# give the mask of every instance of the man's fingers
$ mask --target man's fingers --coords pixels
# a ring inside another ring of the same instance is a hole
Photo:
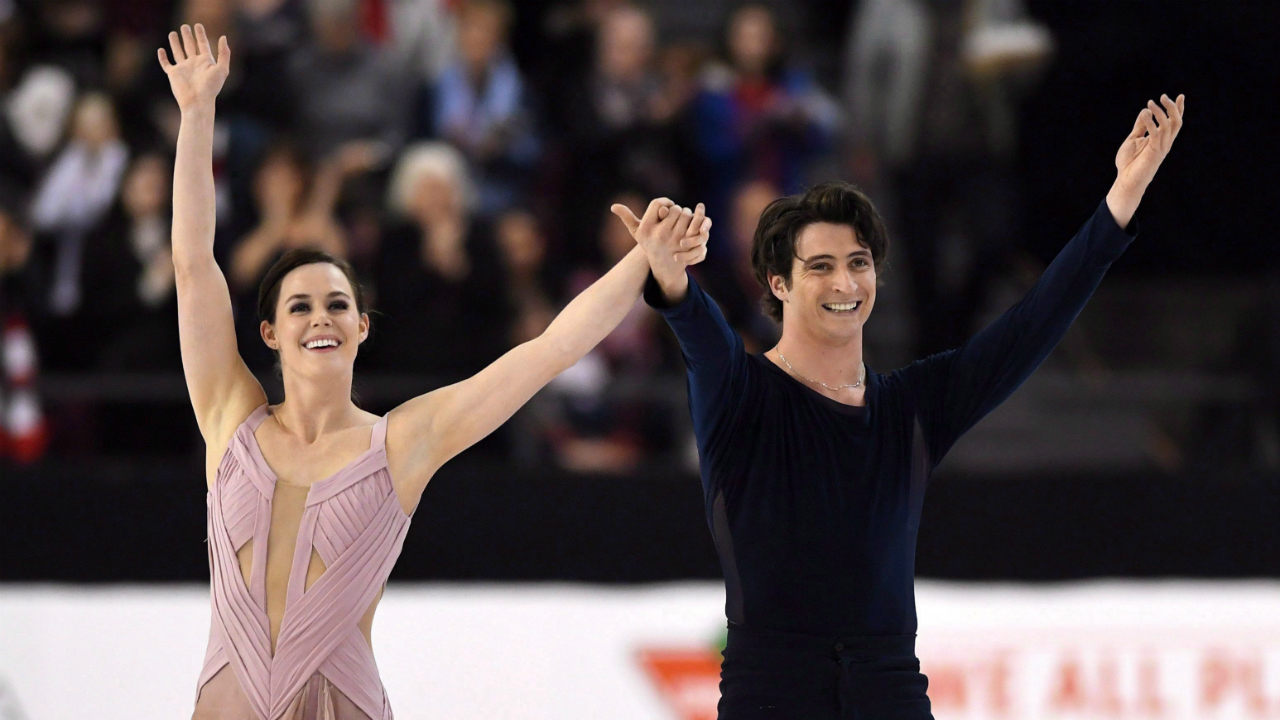
[[[678,239],[683,238],[688,231],[693,221],[694,213],[692,210],[686,207],[681,210],[680,216],[676,221],[673,228],[674,237]]]
[[[619,203],[615,203],[610,207],[610,211],[617,216],[624,224],[634,237],[637,232],[641,221],[635,215],[631,209],[624,205]]]
[[[674,254],[674,259],[678,262],[688,265],[693,265],[699,263],[706,258],[707,253],[707,249],[706,245],[702,245],[689,250],[678,252]]]
[[[680,246],[682,250],[688,249],[707,242],[709,238],[709,233],[712,223],[710,218],[704,218],[696,234],[686,234],[686,237],[681,241]],[[694,228],[691,227],[691,233]]]
[[[186,57],[182,50],[180,37],[176,31],[171,31],[168,36],[174,64],[178,64],[184,61]]]
[[[1143,124],[1145,129],[1148,134],[1154,137],[1158,132],[1158,128],[1151,112],[1148,108],[1140,116],[1140,120]]]
[[[663,233],[658,237],[664,238],[668,237],[675,225],[682,215],[681,209],[678,205],[672,204],[669,209],[669,213],[662,219],[659,225]]]
[[[1169,122],[1169,118],[1163,109],[1153,101],[1149,99],[1148,106],[1160,127],[1166,126]]]
[[[701,227],[705,218],[705,205],[702,203],[698,203],[692,215],[689,226],[685,234],[697,234],[701,231]]]
[[[200,23],[196,23],[194,27],[198,50],[201,55],[207,55],[211,61],[215,61],[209,41],[204,26]]]

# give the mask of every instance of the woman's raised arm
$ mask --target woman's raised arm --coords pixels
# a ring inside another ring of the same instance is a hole
[[[388,451],[402,496],[420,494],[433,473],[444,463],[500,426],[552,379],[578,361],[613,330],[635,306],[649,272],[649,263],[642,248],[637,247],[565,307],[542,335],[516,347],[471,378],[408,401],[391,413],[388,426]],[[700,205],[696,213],[675,207],[668,199],[656,199],[650,204],[635,233],[637,239],[656,234],[673,239],[695,263],[703,258],[710,225]]]
[[[237,426],[266,398],[262,388],[238,354],[229,292],[224,275],[214,260],[215,191],[212,167],[212,146],[216,97],[229,73],[230,51],[225,37],[221,38],[216,59],[202,25],[197,24],[194,29],[186,25],[169,35],[173,59],[171,63],[163,48],[158,51],[160,63],[167,75],[181,114],[174,170],[172,246],[178,299],[180,341],[184,371],[195,415],[210,456],[217,457]]]

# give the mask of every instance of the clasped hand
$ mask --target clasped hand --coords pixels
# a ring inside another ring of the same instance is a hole
[[[678,206],[666,197],[652,200],[641,219],[624,205],[614,204],[610,210],[617,215],[646,254],[654,277],[662,287],[669,300],[682,298],[687,282],[684,269],[705,260],[707,252],[707,243],[712,222],[705,214],[705,206],[700,203],[693,209]]]

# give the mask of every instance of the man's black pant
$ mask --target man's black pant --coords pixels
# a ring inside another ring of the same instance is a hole
[[[896,636],[833,638],[752,631],[730,622],[721,675],[719,720],[932,720],[930,701],[926,695],[927,681],[914,654],[914,635]]]

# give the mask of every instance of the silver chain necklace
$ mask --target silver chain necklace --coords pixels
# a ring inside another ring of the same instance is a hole
[[[864,382],[866,373],[865,364],[860,363],[860,374],[859,378],[855,383],[836,386],[830,386],[823,382],[811,379],[807,377],[795,370],[779,349],[775,347],[781,360],[793,374],[811,384],[817,384],[828,390],[837,391],[848,388],[856,388],[861,386]]]

